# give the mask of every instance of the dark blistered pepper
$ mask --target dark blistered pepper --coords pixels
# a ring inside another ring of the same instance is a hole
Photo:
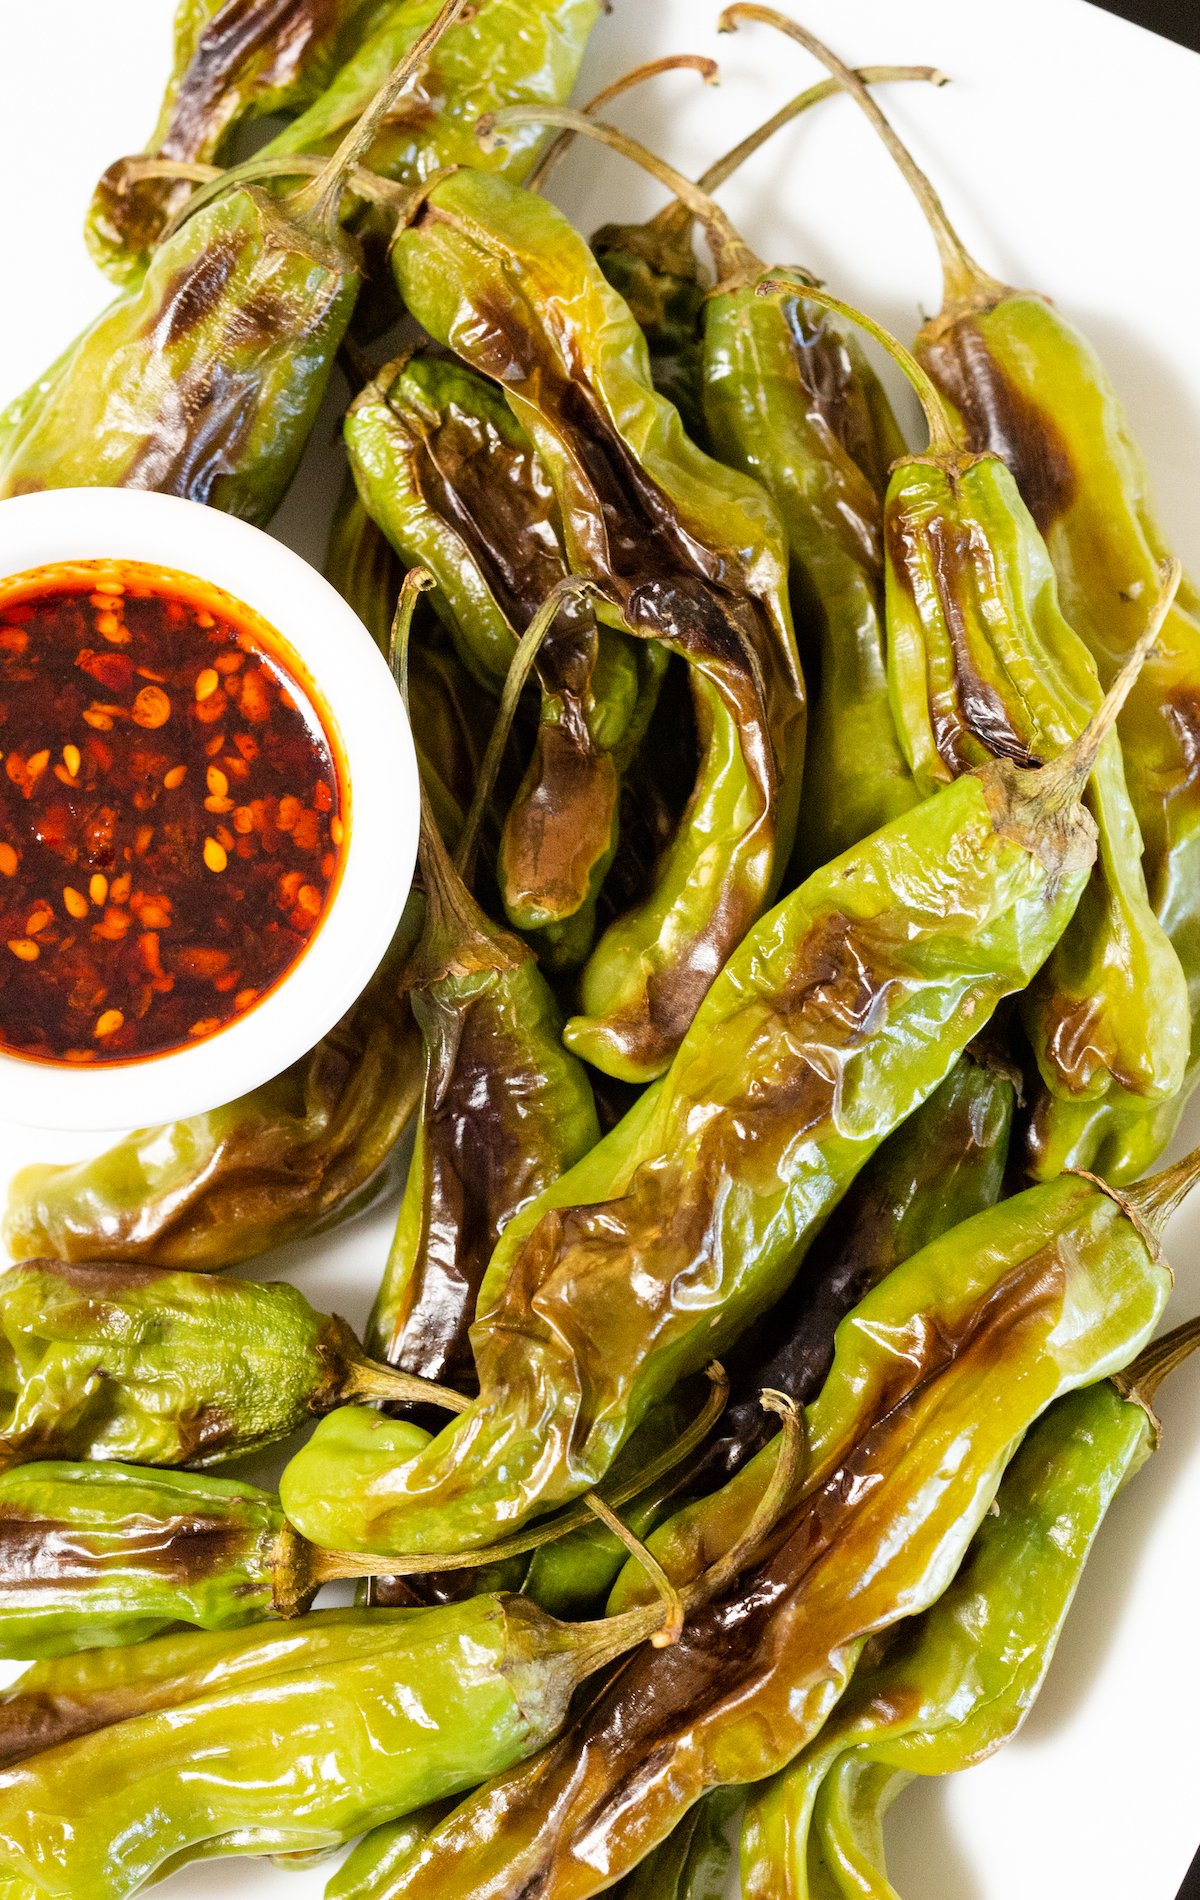
[[[433,599],[465,664],[491,693],[502,687],[518,641],[551,591],[568,573],[554,494],[534,447],[497,389],[462,364],[420,353],[387,366],[353,403],[344,425],[347,449],[363,503],[407,566],[423,565],[438,582]],[[542,702],[533,755],[502,830],[497,873],[508,917],[519,929],[538,932],[552,961],[578,960],[591,944],[597,892],[616,845],[621,770],[654,694],[641,651],[619,633],[598,627],[590,604],[571,600],[537,655]]]
[[[731,1341],[784,1294],[812,1237],[881,1140],[932,1092],[1005,994],[1025,988],[1063,931],[1090,873],[1096,832],[1078,797],[1118,704],[1117,692],[1084,742],[1053,766],[1030,772],[997,760],[960,779],[813,877],[758,924],[715,982],[666,1077],[647,1091],[611,1133],[505,1229],[482,1286],[472,1338],[481,1396],[421,1454],[347,1496],[326,1500],[320,1531],[347,1548],[405,1553],[471,1548],[595,1485],[652,1404]]]
[[[181,0],[175,15],[172,71],[146,154],[177,161],[221,163],[240,125],[273,113],[294,112],[313,102],[343,64],[386,14],[400,10],[394,0]],[[186,181],[128,177],[129,161],[122,159],[109,166],[95,190],[84,229],[92,256],[113,280],[123,283],[142,274],[175,212],[187,201]]]
[[[554,1746],[469,1799],[432,1833],[392,1889],[390,1900],[510,1900],[535,1891],[541,1900],[581,1900],[612,1886],[659,1845],[696,1802],[716,1787],[752,1783],[786,1766],[814,1738],[844,1692],[868,1638],[930,1607],[952,1580],[1024,1434],[1055,1398],[1125,1367],[1151,1337],[1172,1283],[1154,1238],[1199,1171],[1196,1157],[1120,1200],[1088,1180],[1066,1176],[1003,1202],[932,1243],[883,1280],[841,1325],[831,1374],[807,1417],[808,1467],[760,1558],[745,1566],[731,1588],[690,1614],[679,1644],[647,1661],[635,1657]],[[729,1484],[657,1532],[649,1546],[676,1580],[695,1575],[709,1552],[730,1547],[777,1459],[771,1446]],[[642,1594],[637,1576],[614,1599],[627,1603]]]
[[[438,1402],[441,1395],[424,1382],[368,1360],[344,1320],[315,1312],[298,1289],[285,1282],[258,1283],[162,1269],[36,1261],[0,1273],[0,1463],[41,1459],[112,1459],[147,1465],[212,1465],[271,1444],[318,1414],[350,1401]]]
[[[581,973],[582,1014],[567,1023],[567,1043],[599,1067],[635,1082],[662,1073],[719,967],[776,890],[794,830],[803,748],[803,686],[794,650],[781,531],[768,501],[754,483],[711,462],[684,436],[677,414],[652,388],[641,332],[562,213],[500,178],[463,170],[433,186],[418,217],[396,240],[391,255],[401,295],[435,338],[500,385],[542,458],[559,503],[571,568],[597,583],[601,619],[683,655],[692,669],[702,761],[691,799],[660,868],[652,898],[607,929]]]
[[[1149,493],[1148,477],[1111,379],[1094,348],[1046,297],[1012,289],[988,275],[965,250],[933,188],[887,124],[871,114],[930,219],[941,254],[945,281],[943,309],[919,333],[916,353],[961,417],[972,446],[1001,455],[1012,471],[1054,563],[1066,617],[1095,658],[1102,685],[1107,685],[1130,648],[1167,551]],[[1200,1073],[1200,815],[1196,763],[1200,753],[1200,596],[1186,578],[1146,667],[1123,712],[1119,728],[1128,787],[1144,847],[1143,863],[1150,900],[1180,959],[1189,986],[1192,1038],[1185,1088],[1149,1114],[1142,1103],[1115,1113],[1108,1102],[1082,1100],[1055,1141],[1035,1118],[1029,1157],[1034,1172],[1047,1175],[1060,1165],[1093,1166],[1115,1180],[1135,1177],[1164,1149]],[[805,38],[805,44],[830,64],[828,53]]]
[[[422,823],[420,856],[427,915],[422,938],[404,982],[424,1041],[425,1081],[413,1155],[392,1248],[366,1333],[371,1352],[395,1366],[473,1394],[477,1381],[469,1334],[487,1263],[507,1222],[600,1140],[593,1096],[583,1065],[562,1046],[558,1008],[528,946],[493,924],[469,895],[427,812]]]
[[[1128,1371],[1056,1401],[1019,1448],[952,1584],[923,1616],[886,1634],[862,1659],[846,1693],[819,1734],[786,1773],[750,1798],[741,1840],[742,1890],[747,1900],[814,1900],[807,1867],[814,1842],[841,1895],[892,1895],[884,1867],[882,1820],[892,1801],[913,1776],[954,1773],[993,1754],[1022,1724],[1041,1688],[1088,1556],[1114,1495],[1149,1457],[1157,1439],[1150,1403],[1159,1381],[1195,1345],[1195,1323],[1153,1344]]]
[[[149,489],[203,501],[257,523],[268,520],[284,494],[310,431],[359,292],[360,270],[339,221],[347,178],[373,131],[466,0],[444,0],[384,85],[318,176],[280,199],[252,182],[226,183],[158,248],[142,283],[119,297],[70,347],[49,377],[17,401],[0,424],[0,497],[59,487],[102,485]]]

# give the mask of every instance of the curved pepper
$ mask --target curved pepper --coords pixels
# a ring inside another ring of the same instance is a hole
[[[889,1633],[877,1655],[868,1652],[823,1730],[786,1773],[750,1799],[742,1836],[742,1888],[747,1900],[811,1900],[807,1863],[815,1839],[839,1894],[893,1896],[883,1868],[881,1819],[912,1776],[956,1772],[993,1754],[1019,1728],[1041,1688],[1089,1553],[1113,1498],[1155,1449],[1155,1424],[1148,1405],[1160,1378],[1196,1343],[1193,1324],[1149,1348],[1145,1360],[1153,1370],[1146,1390],[1139,1385],[1139,1367],[1058,1400],[1037,1423],[1015,1455],[955,1579],[941,1598],[914,1623]]]
[[[472,1339],[481,1397],[420,1456],[339,1504],[339,1545],[402,1553],[471,1548],[594,1486],[651,1405],[689,1372],[697,1371],[785,1292],[814,1234],[881,1140],[931,1093],[1004,996],[1027,985],[1063,931],[1090,871],[1095,829],[1076,801],[1104,722],[1068,760],[1031,774],[999,762],[961,779],[810,879],[756,926],[716,980],[667,1074],[594,1149],[506,1228],[480,1291]]]
[[[115,1459],[134,1464],[208,1466],[253,1451],[284,1437],[315,1415],[352,1400],[439,1401],[424,1383],[367,1360],[345,1321],[316,1312],[294,1286],[125,1266],[75,1266],[40,1260],[0,1273],[0,1463],[52,1458]]]
[[[239,126],[273,113],[294,112],[313,101],[383,16],[396,10],[395,0],[261,0],[180,0],[175,17],[172,73],[145,154],[177,161],[221,163]],[[187,202],[188,184],[163,178],[129,180],[128,159],[110,165],[97,185],[85,222],[85,236],[96,263],[118,284],[141,276],[173,215]]]
[[[465,664],[492,693],[502,687],[518,641],[548,594],[568,573],[554,494],[534,448],[498,390],[461,364],[418,354],[388,365],[354,401],[344,424],[346,444],[362,501],[407,566],[425,566],[438,584],[433,600]],[[653,680],[643,680],[643,654],[610,629],[598,629],[590,606],[568,601],[556,628],[538,650],[542,704],[533,757],[503,827],[497,871],[507,915],[518,928],[541,932],[552,960],[590,942],[597,890],[615,851],[621,768],[653,699]]]
[[[657,1847],[697,1801],[717,1787],[750,1784],[788,1765],[819,1731],[844,1692],[867,1639],[928,1608],[950,1585],[1025,1432],[1056,1398],[1124,1367],[1151,1336],[1172,1284],[1153,1238],[1200,1168],[1196,1156],[1120,1203],[1089,1180],[1063,1177],[978,1215],[897,1267],[841,1324],[832,1372],[807,1416],[808,1468],[760,1558],[742,1567],[736,1584],[690,1615],[679,1644],[647,1661],[636,1657],[590,1703],[567,1733],[533,1761],[477,1792],[433,1832],[393,1888],[393,1900],[508,1900],[535,1891],[541,1900],[581,1900],[613,1885]],[[677,1582],[699,1573],[709,1552],[729,1550],[777,1460],[772,1446],[730,1484],[656,1533],[649,1547]],[[641,1572],[616,1598],[626,1603],[641,1594]]]
[[[710,461],[685,438],[676,413],[653,390],[643,340],[631,317],[562,213],[501,179],[463,170],[433,186],[416,221],[396,237],[391,260],[404,301],[431,334],[499,384],[536,447],[557,495],[571,567],[598,584],[601,619],[683,655],[692,670],[702,760],[692,799],[663,861],[652,899],[607,930],[582,971],[583,1014],[567,1025],[568,1046],[611,1073],[636,1082],[661,1074],[719,968],[777,888],[794,829],[803,746],[803,691],[787,603],[781,532],[769,503],[755,485]]]

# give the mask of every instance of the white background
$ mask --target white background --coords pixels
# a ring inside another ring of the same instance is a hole
[[[1151,464],[1163,516],[1180,553],[1200,571],[1196,478],[1200,465],[1200,252],[1195,239],[1200,162],[1200,59],[1075,0],[780,0],[854,62],[928,62],[944,66],[956,83],[939,94],[892,88],[886,102],[985,264],[999,275],[1050,292],[1087,329],[1110,363]],[[908,1790],[888,1824],[892,1879],[909,1900],[1172,1900],[1200,1836],[1200,1661],[1194,1636],[1200,1563],[1200,1362],[1179,1373],[1164,1398],[1165,1448],[1110,1514],[1041,1701],[1016,1744],[971,1773]],[[172,0],[9,0],[0,9],[0,243],[6,266],[0,298],[0,396],[19,391],[103,303],[106,294],[78,232],[93,179],[113,156],[138,147],[153,121],[167,65]],[[851,104],[838,100],[784,135],[723,193],[727,208],[770,263],[806,262],[907,338],[940,297],[934,250],[908,194]],[[802,54],[759,26],[718,40],[711,0],[616,0],[589,53],[581,95],[635,63],[669,49],[715,53],[723,76],[716,92],[686,74],[666,77],[619,109],[622,120],[692,174],[815,75]],[[362,1321],[387,1246],[390,1209],[317,1246],[297,1246],[260,1264],[263,1274],[296,1270],[313,1303]],[[591,147],[561,169],[555,191],[585,228],[650,212],[662,196],[619,161]],[[314,1900],[327,1870],[288,1874],[256,1862],[232,1862],[176,1877],[169,1894]],[[333,404],[279,527],[298,550],[320,560],[337,419]],[[1177,1220],[1169,1247],[1179,1280],[1172,1320],[1200,1311],[1200,1207]],[[0,1103],[0,1179],[23,1162],[73,1151],[20,1126],[20,1102]]]

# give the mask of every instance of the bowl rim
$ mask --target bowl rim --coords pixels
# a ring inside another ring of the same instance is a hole
[[[29,570],[67,560],[114,559],[160,566],[220,587],[262,617],[277,636],[280,656],[313,682],[349,787],[349,816],[340,881],[320,925],[297,962],[253,1009],[196,1045],[140,1060],[92,1066],[47,1063],[0,1050],[0,1112],[6,1119],[48,1129],[106,1131],[186,1118],[223,1105],[272,1079],[315,1045],[356,1002],[380,964],[399,924],[414,876],[419,828],[418,769],[408,717],[386,661],[360,619],[325,578],[291,548],[250,524],[189,500],[148,491],[95,488],[45,490],[0,501],[0,575],[5,581]]]

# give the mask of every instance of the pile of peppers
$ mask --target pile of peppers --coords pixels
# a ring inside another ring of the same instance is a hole
[[[0,1657],[31,1665],[0,1697],[0,1900],[121,1900],[203,1858],[261,1854],[300,1867],[334,1854],[326,1900],[721,1900],[737,1866],[746,1900],[891,1900],[884,1818],[910,1778],[960,1771],[1012,1737],[1035,1700],[1110,1502],[1158,1446],[1154,1393],[1200,1339],[1172,1314],[1163,1230],[1200,1175],[1200,1152],[1161,1164],[1200,1069],[1200,600],[1165,547],[1115,386],[1093,347],[1045,297],[1006,288],[973,260],[877,101],[881,85],[945,81],[933,68],[850,67],[790,15],[741,0],[720,21],[788,38],[825,71],[693,183],[602,116],[618,93],[694,56],[638,69],[579,111],[568,104],[602,0],[179,0],[172,69],[146,150],[108,166],[87,213],[87,241],[116,299],[0,417],[0,498],[80,483],[157,489],[269,525],[330,391],[343,396],[345,464],[325,570],[388,657],[414,727],[421,777],[419,873],[385,963],[343,1021],[297,1064],[247,1097],[11,1183],[0,1285]],[[781,126],[839,93],[856,102],[928,213],[946,298],[909,349],[804,269],[755,256],[712,195]],[[362,1340],[289,1281],[228,1271],[391,1200],[397,1220]],[[567,146],[592,137],[656,174],[671,200],[654,218],[581,235],[545,193]],[[920,399],[923,439],[908,443],[862,345],[866,333],[895,360]],[[269,115],[274,136],[238,163],[239,135]]]

